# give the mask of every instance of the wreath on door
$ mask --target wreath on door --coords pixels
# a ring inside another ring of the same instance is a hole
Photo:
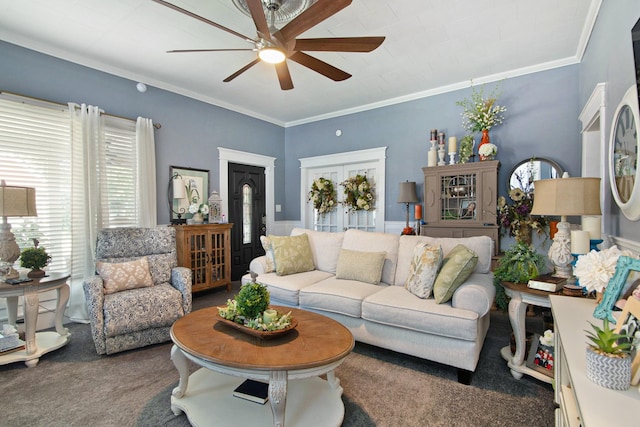
[[[313,181],[311,188],[311,190],[308,195],[308,201],[312,202],[314,207],[319,213],[323,215],[332,211],[336,208],[337,203],[336,199],[337,195],[333,182],[331,180],[321,177]]]
[[[374,203],[375,199],[373,189],[366,176],[358,174],[345,180],[340,185],[344,187],[344,201],[342,202],[348,209],[351,212],[362,210],[369,211],[375,208]]]

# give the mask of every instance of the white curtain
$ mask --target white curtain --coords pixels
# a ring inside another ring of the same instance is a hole
[[[156,184],[155,147],[154,132],[154,128],[152,120],[147,118],[138,117],[136,125],[137,173],[137,184],[138,194],[136,198],[138,205],[137,209],[139,226],[144,227],[153,227],[157,225],[157,207]]]
[[[97,234],[99,226],[102,222],[101,201],[102,191],[99,173],[102,169],[101,164],[105,157],[102,152],[104,148],[101,111],[98,107],[83,105],[79,106],[70,103],[71,131],[73,165],[72,184],[72,216],[71,220],[72,240],[72,264],[71,268],[74,273],[71,282],[71,292],[67,315],[73,321],[88,322],[88,317],[82,285],[83,278],[95,274],[95,267],[94,258]]]

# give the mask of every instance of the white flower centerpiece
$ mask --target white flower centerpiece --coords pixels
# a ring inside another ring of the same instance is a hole
[[[192,214],[192,221],[195,223],[201,223],[204,221],[204,217],[209,214],[209,204],[203,204],[193,203],[189,205],[188,211]]]
[[[486,160],[491,160],[496,156],[498,151],[498,147],[495,144],[491,143],[487,143],[480,146],[478,150],[479,155],[483,157]]]
[[[593,250],[586,254],[578,257],[574,270],[574,275],[578,278],[580,286],[584,288],[589,293],[594,292],[599,293],[603,293],[607,285],[615,272],[616,266],[618,259],[623,253],[615,245],[611,247],[600,251]]]

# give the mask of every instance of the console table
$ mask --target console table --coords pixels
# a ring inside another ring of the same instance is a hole
[[[638,408],[640,408],[640,391],[637,385],[626,391],[618,391],[605,388],[590,381],[586,375],[586,353],[587,339],[585,330],[590,330],[589,322],[600,326],[602,321],[593,317],[593,312],[596,306],[595,300],[555,295],[549,297],[554,318],[555,332],[555,400],[559,407],[556,411],[556,426],[582,426],[582,427],[615,425],[620,427],[637,426],[639,422]]]
[[[5,354],[0,357],[0,365],[6,364],[18,361],[24,361],[27,367],[35,366],[42,355],[66,345],[70,339],[70,335],[67,329],[63,327],[63,315],[70,294],[70,290],[67,282],[69,275],[58,273],[49,273],[46,277],[33,279],[32,281],[14,285],[0,282],[0,297],[7,298],[8,324],[16,325],[17,318],[18,296],[24,296],[25,342],[25,349]],[[57,289],[57,300],[55,316],[55,331],[36,332],[39,303],[39,293]]]

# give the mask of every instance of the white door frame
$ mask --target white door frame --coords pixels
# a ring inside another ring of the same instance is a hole
[[[228,175],[229,163],[235,163],[254,166],[264,167],[265,171],[265,210],[267,222],[266,225],[268,231],[273,230],[275,222],[275,184],[274,171],[276,158],[248,152],[239,151],[221,147],[218,147],[219,155],[219,178],[220,186],[219,193],[222,200],[222,212],[228,220],[228,204],[229,200],[228,185]]]

